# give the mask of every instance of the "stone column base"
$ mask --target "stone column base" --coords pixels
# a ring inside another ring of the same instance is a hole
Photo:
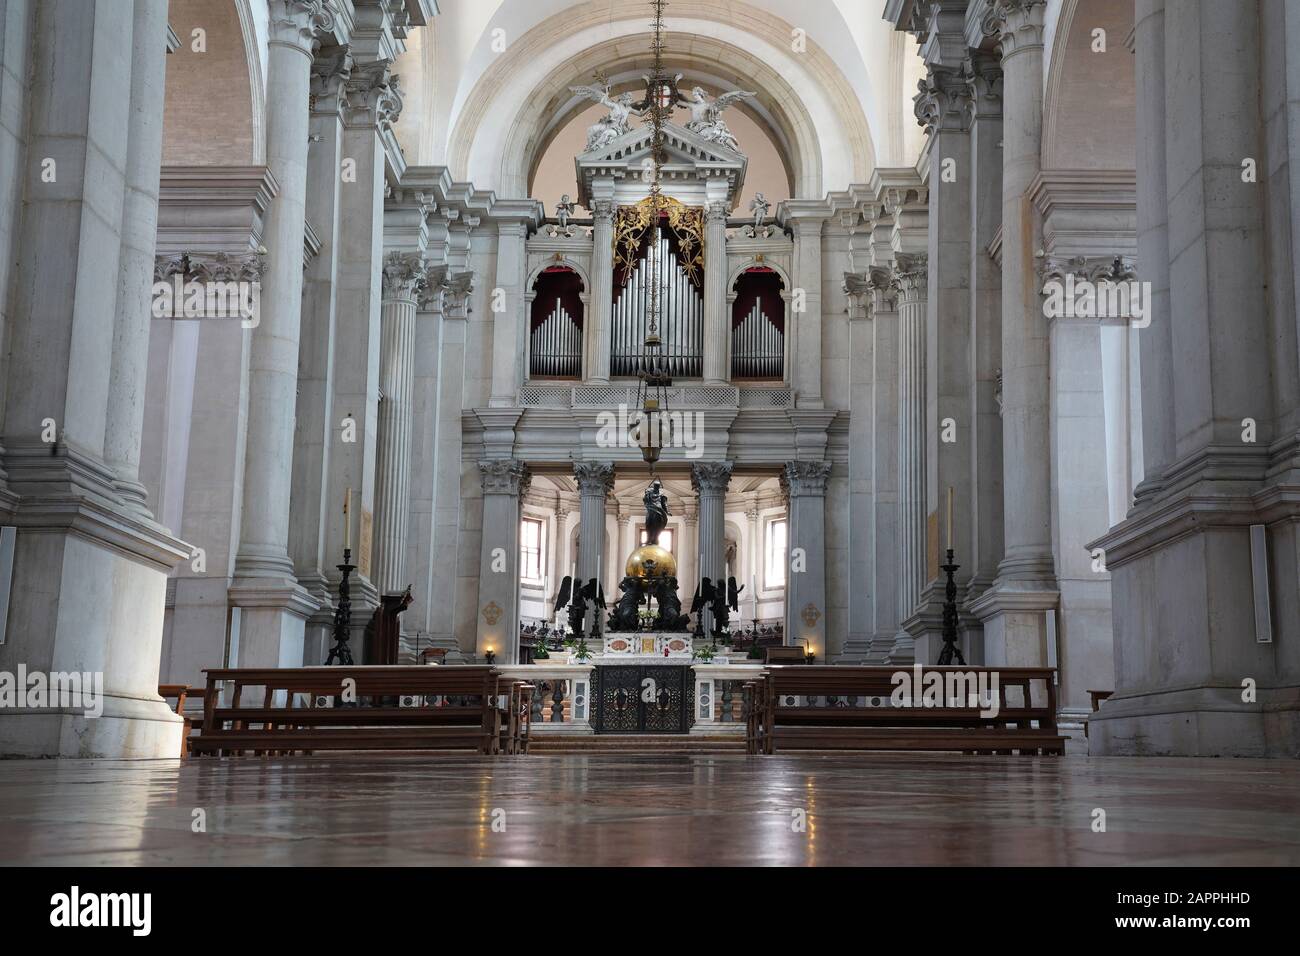
[[[1150,756],[1223,756],[1300,758],[1300,686],[1257,689],[1256,703],[1243,703],[1241,686],[1205,686],[1111,697],[1089,719],[1090,755]]]
[[[0,757],[62,757],[128,759],[180,759],[184,722],[159,696],[150,700],[105,695],[100,716],[87,716],[84,710],[75,708],[24,709],[6,710],[0,720]]]
[[[232,667],[303,667],[306,622],[320,607],[306,590],[291,579],[247,578],[236,580],[229,590],[231,605],[239,609],[237,636],[232,630],[230,661]],[[359,659],[354,647],[353,659]]]
[[[970,610],[983,624],[983,657],[985,666],[1016,666],[1039,667],[1046,666],[1049,659],[1046,613],[1057,608],[1060,592],[1042,582],[1018,582],[1013,580],[996,582],[977,599],[969,604]]]

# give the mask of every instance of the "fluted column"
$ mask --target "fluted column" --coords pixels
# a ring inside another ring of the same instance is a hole
[[[114,472],[114,486],[132,511],[148,517],[145,486],[139,480],[140,451],[144,416],[145,391],[158,208],[158,192],[162,142],[164,84],[167,32],[167,0],[136,0],[132,21],[130,117],[127,129],[128,143],[122,216],[122,240],[105,439],[105,462]]]
[[[526,494],[532,477],[524,463],[508,459],[482,461],[478,463],[483,492],[483,517],[479,582],[476,651],[481,656],[492,651],[500,664],[518,664],[520,578],[519,573],[519,540],[522,496]]]
[[[963,73],[971,93],[971,213],[972,219],[970,312],[973,379],[971,383],[973,486],[970,499],[972,541],[968,553],[958,556],[959,563],[968,564],[971,596],[976,597],[992,583],[1003,555],[1002,419],[999,404],[999,380],[1002,363],[1001,324],[1001,270],[988,251],[1002,222],[1002,99],[1003,75],[998,58],[977,52],[968,59]]]
[[[406,566],[411,446],[412,396],[417,295],[423,277],[424,263],[419,254],[395,252],[385,256],[383,271],[383,294],[381,324],[380,387],[383,396],[379,408],[375,525],[375,560],[373,582],[381,594],[400,593],[409,583]]]
[[[729,345],[730,341],[726,283],[728,271],[726,244],[726,222],[730,204],[724,200],[711,200],[705,206],[704,289],[704,317],[703,366],[704,384],[721,385],[729,381]]]
[[[241,666],[301,665],[304,618],[317,606],[297,583],[287,551],[295,400],[303,282],[303,247],[308,139],[308,102],[313,43],[317,34],[332,23],[332,7],[315,0],[271,0],[267,70],[267,164],[280,186],[268,210],[264,235],[269,257],[263,283],[260,322],[251,334],[248,413],[240,535],[232,600],[241,610],[239,660]]]
[[[1044,0],[997,0],[988,26],[998,37],[1004,77],[1002,220],[1002,291],[1003,457],[1005,550],[995,582],[970,608],[985,624],[985,651],[987,663],[1037,665],[1045,663],[1047,625],[1045,615],[1057,602],[1051,528],[1050,423],[1047,325],[1044,318],[1035,263],[1039,228],[1029,189],[1040,171],[1043,83],[1042,79]]]
[[[298,580],[321,605],[307,624],[304,659],[308,664],[325,661],[332,637],[333,605],[327,572],[342,561],[342,552],[328,553],[326,529],[342,503],[328,496],[328,464],[337,436],[333,402],[333,362],[337,343],[339,238],[345,226],[341,212],[341,194],[344,187],[339,172],[344,155],[342,140],[343,85],[350,74],[353,58],[345,51],[336,49],[315,59],[312,66],[310,123],[311,139],[308,154],[306,218],[321,241],[321,249],[308,265],[304,280],[292,485],[289,550]]]
[[[871,289],[868,276],[861,273],[845,273],[843,290],[848,297],[850,377],[848,553],[848,634],[838,662],[862,663],[868,655],[875,615],[873,607],[877,592],[874,582],[875,501],[872,453],[877,444],[874,434],[875,419],[872,413],[873,379],[875,372]]]
[[[928,280],[928,256],[899,254],[896,258],[894,281],[899,291],[898,440],[899,549],[898,610],[901,619],[906,620],[916,611],[926,576],[927,550],[925,491],[926,459],[925,385],[927,373],[925,323]],[[911,661],[913,642],[910,634],[900,628],[890,657],[892,661]]]
[[[574,463],[574,473],[578,484],[580,497],[579,549],[577,574],[580,582],[586,582],[594,577],[603,579],[601,564],[605,538],[606,499],[613,487],[614,477],[614,465],[603,462],[585,461]]]
[[[900,370],[899,353],[900,321],[897,292],[891,267],[872,266],[867,279],[873,366],[871,403],[873,441],[870,451],[873,498],[872,532],[869,544],[873,552],[871,581],[873,618],[870,624],[870,647],[864,663],[883,664],[891,652],[900,629],[899,498],[899,380]]]
[[[697,462],[692,465],[692,485],[697,493],[699,517],[697,579],[709,578],[714,585],[725,587],[725,498],[733,466],[729,461]],[[711,613],[706,609],[703,613],[705,634],[709,634],[712,626]]]
[[[832,463],[816,461],[791,461],[786,463],[782,478],[789,500],[789,561],[786,595],[786,641],[790,644],[804,644],[824,664],[829,659],[826,639],[825,504],[826,484],[832,470]]]
[[[587,361],[585,374],[588,381],[609,382],[610,364],[614,254],[614,225],[615,205],[612,199],[595,199],[593,203],[593,243],[591,276],[592,292],[588,314],[591,319],[591,330],[587,337]]]

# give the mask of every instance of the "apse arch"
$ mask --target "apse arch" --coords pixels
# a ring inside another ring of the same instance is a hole
[[[503,195],[525,194],[534,164],[553,132],[557,119],[576,107],[568,86],[588,82],[593,73],[647,72],[650,35],[641,16],[611,21],[608,7],[590,3],[544,20],[496,57],[461,103],[448,142],[447,160],[456,176],[487,184]],[[697,0],[678,0],[666,22],[669,49],[688,49],[690,62],[680,63],[698,71],[701,63],[735,78],[738,86],[758,92],[760,108],[770,114],[773,133],[788,147],[797,198],[821,198],[829,183],[843,189],[851,183],[868,181],[875,164],[875,150],[862,105],[836,64],[811,42],[797,60],[788,50],[792,28],[779,18],[744,4],[735,4],[723,20],[716,5]]]

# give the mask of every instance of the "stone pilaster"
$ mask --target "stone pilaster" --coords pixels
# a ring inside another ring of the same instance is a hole
[[[497,252],[495,297],[500,296],[500,309],[493,303],[492,381],[489,405],[507,407],[516,404],[518,389],[523,380],[522,358],[528,350],[519,340],[528,327],[524,304],[524,290],[526,254],[525,245],[529,225],[525,220],[509,218],[497,222]]]
[[[328,468],[330,455],[341,435],[334,420],[333,389],[334,353],[337,343],[339,248],[343,225],[341,214],[344,86],[354,64],[348,51],[335,47],[317,56],[312,63],[306,205],[305,214],[321,241],[321,252],[308,263],[304,280],[294,440],[289,550],[299,582],[321,606],[307,622],[304,661],[312,665],[325,661],[332,636],[333,598],[329,583],[330,574],[342,560],[342,551],[327,552],[327,530],[330,521],[341,517],[342,502],[328,496]]]
[[[794,388],[797,407],[819,409],[824,407],[822,392],[822,228],[829,213],[822,204],[791,200],[786,203],[786,222],[791,228],[794,236],[793,267],[795,286],[787,330],[794,337],[786,350],[792,365],[789,378]]]
[[[900,340],[899,291],[895,285],[892,268],[873,266],[867,276],[867,308],[871,326],[873,371],[871,400],[873,441],[871,451],[872,508],[870,545],[872,552],[870,588],[873,593],[872,618],[869,624],[870,645],[863,663],[882,664],[889,657],[901,628],[899,542],[900,515],[899,502],[900,458],[899,454],[900,414],[899,410]]]
[[[893,281],[898,291],[899,329],[898,418],[899,574],[898,613],[903,620],[910,618],[918,607],[927,576],[928,543],[925,502],[926,440],[925,406],[926,382],[925,319],[928,284],[928,257],[924,254],[901,254],[896,255],[896,265]],[[913,658],[913,637],[908,631],[900,628],[890,655],[891,662],[910,662]]]
[[[726,245],[726,220],[730,210],[728,201],[715,199],[707,203],[705,209],[704,336],[703,376],[705,385],[725,385],[730,377],[730,325],[727,304],[728,291],[726,285],[728,271]]]
[[[114,473],[114,487],[133,511],[148,519],[145,488],[138,478],[144,413],[154,253],[157,230],[159,176],[161,167],[163,96],[167,34],[167,0],[141,0],[135,4],[132,24],[130,113],[122,220],[122,239],[105,438],[105,460]]]
[[[825,663],[828,657],[826,638],[825,515],[826,484],[832,470],[830,462],[808,461],[792,461],[785,464],[783,483],[789,498],[789,562],[786,593],[786,641],[790,644],[803,644]]]
[[[875,552],[875,496],[872,454],[876,441],[873,432],[875,420],[871,413],[875,371],[873,325],[870,277],[862,273],[845,273],[843,290],[848,298],[850,369],[849,407],[852,411],[849,424],[849,471],[848,600],[849,604],[847,638],[840,661],[844,663],[861,663],[869,653],[875,614],[874,604],[878,591],[873,587]]]
[[[141,758],[175,757],[180,751],[181,723],[157,694],[167,574],[190,550],[122,499],[121,474],[108,460],[111,437],[118,464],[140,460],[136,419],[110,426],[110,398],[115,392],[140,399],[145,385],[141,329],[131,325],[115,342],[114,321],[121,288],[136,296],[151,285],[152,259],[139,255],[146,241],[138,231],[151,214],[148,197],[139,191],[155,131],[133,126],[141,141],[131,140],[133,18],[109,0],[88,0],[76,4],[33,4],[29,20],[13,17],[26,34],[5,38],[4,123],[7,131],[21,111],[6,101],[15,93],[10,52],[27,44],[26,154],[16,163],[22,170],[21,214],[3,275],[9,277],[8,298],[3,445],[12,515],[5,522],[17,528],[5,643],[0,644],[0,672],[87,672],[103,677],[95,699],[38,708],[7,708],[0,722],[0,755]],[[157,80],[153,57],[166,55],[152,4],[139,11],[144,40],[141,85]],[[136,86],[139,103],[157,93]],[[157,53],[148,49],[149,35],[158,39]],[[48,181],[40,173],[50,167],[57,175]]]
[[[381,594],[401,593],[410,582],[406,563],[409,508],[409,479],[411,467],[412,414],[417,295],[424,276],[425,265],[420,254],[393,252],[385,256],[383,268],[383,294],[379,384],[382,394],[379,415],[375,520],[375,566],[372,580]]]
[[[969,576],[968,601],[982,593],[992,582],[1004,553],[1002,421],[998,398],[1002,356],[1001,331],[1001,268],[988,251],[1002,222],[1002,94],[1003,76],[999,59],[985,53],[972,53],[962,71],[970,91],[971,191],[970,298],[971,345],[974,375],[970,385],[972,471],[970,547],[959,559]],[[974,657],[975,648],[968,649],[967,660],[982,660],[982,645],[979,658]]]
[[[1147,137],[1164,137],[1170,328],[1168,338],[1142,331],[1144,434],[1151,432],[1145,498],[1125,520],[1093,544],[1103,548],[1112,583],[1115,642],[1115,692],[1089,726],[1093,753],[1296,756],[1300,751],[1300,678],[1294,651],[1300,632],[1296,612],[1296,536],[1298,489],[1295,434],[1277,434],[1276,421],[1295,415],[1294,381],[1274,382],[1274,354],[1282,329],[1295,327],[1294,309],[1268,299],[1280,283],[1294,283],[1294,271],[1266,234],[1278,221],[1265,215],[1265,202],[1288,189],[1285,168],[1259,159],[1260,182],[1245,181],[1242,160],[1258,148],[1278,158],[1286,148],[1263,145],[1265,119],[1286,113],[1263,105],[1261,72],[1272,85],[1291,72],[1278,64],[1279,43],[1290,53],[1294,35],[1283,41],[1277,5],[1174,2],[1163,6],[1163,46],[1153,37],[1161,22],[1155,4],[1140,4],[1138,25],[1139,127]],[[1160,250],[1159,196],[1139,195],[1140,254]],[[1163,77],[1163,124],[1150,129],[1155,99]],[[1252,526],[1262,526],[1263,548],[1252,548]],[[1147,377],[1149,349],[1156,373]],[[1145,171],[1154,150],[1141,156]],[[1175,370],[1167,386],[1163,369]],[[1152,262],[1158,278],[1165,264]]]
[[[527,491],[531,481],[530,473],[523,463],[507,459],[478,462],[483,492],[483,515],[476,650],[480,657],[492,651],[500,664],[518,664],[519,608],[519,538],[521,515],[521,498]]]
[[[614,254],[614,223],[615,205],[612,198],[593,199],[593,243],[591,277],[592,289],[589,313],[592,329],[586,334],[587,354],[584,375],[588,380],[596,382],[609,382],[610,364]]]
[[[1050,413],[1048,381],[1048,335],[1035,268],[1039,229],[1030,191],[1040,167],[1042,120],[1042,81],[1044,0],[996,0],[984,28],[998,40],[1004,77],[1002,219],[1002,378],[1005,551],[994,584],[969,606],[984,624],[985,657],[988,664],[1044,665],[1049,657],[1047,616],[1058,602],[1051,536]]]
[[[732,463],[728,461],[714,462],[697,462],[692,465],[692,485],[697,494],[699,520],[696,576],[701,580],[706,577],[715,585],[725,587],[725,498],[732,471]],[[712,614],[706,609],[702,614],[705,634],[709,635],[712,625]]]
[[[914,639],[916,659],[928,663],[936,660],[941,646],[944,588],[939,569],[949,530],[946,526],[949,488],[954,496],[952,543],[959,562],[958,601],[963,599],[970,572],[966,557],[970,552],[972,418],[970,400],[972,386],[970,305],[972,168],[969,120],[973,98],[959,62],[941,65],[932,63],[914,101],[918,122],[927,129],[931,139],[928,241],[928,282],[925,341],[925,473],[926,559],[920,604],[906,624]],[[938,20],[954,19],[956,46],[961,48],[962,15],[945,12]],[[952,41],[951,31],[932,34],[936,40]]]

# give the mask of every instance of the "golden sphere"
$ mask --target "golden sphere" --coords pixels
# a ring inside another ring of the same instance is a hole
[[[626,576],[642,579],[676,576],[677,568],[675,559],[671,553],[658,545],[648,544],[636,549],[628,559],[625,570]]]

